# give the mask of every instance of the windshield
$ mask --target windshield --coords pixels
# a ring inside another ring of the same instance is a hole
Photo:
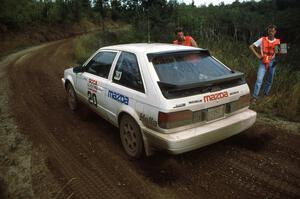
[[[231,75],[231,71],[209,55],[207,52],[197,51],[193,51],[189,52],[161,54],[154,55],[151,60],[154,66],[160,81],[166,83],[179,85],[186,84],[203,82],[221,78],[223,76]]]

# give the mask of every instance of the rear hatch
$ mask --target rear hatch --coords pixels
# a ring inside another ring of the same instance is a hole
[[[162,94],[171,105],[173,109],[165,112],[160,112],[158,116],[159,127],[167,129],[200,122],[209,122],[226,117],[243,108],[248,106],[250,98],[248,86],[245,81],[243,73],[231,70],[219,61],[210,55],[207,50],[188,50],[188,51],[157,53],[148,54],[149,61],[152,62],[159,79],[158,84]]]

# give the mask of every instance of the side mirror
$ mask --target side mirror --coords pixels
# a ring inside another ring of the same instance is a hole
[[[73,67],[73,72],[75,73],[79,73],[84,72],[84,68],[81,66],[75,66],[77,67]]]

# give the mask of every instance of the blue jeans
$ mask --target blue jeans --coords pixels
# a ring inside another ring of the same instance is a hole
[[[255,85],[253,95],[253,97],[257,98],[259,96],[259,92],[265,75],[266,73],[266,80],[264,86],[263,95],[266,96],[267,96],[271,88],[275,72],[275,70],[274,59],[269,63],[269,67],[267,72],[266,69],[265,64],[261,63],[260,63],[257,75],[257,79]]]

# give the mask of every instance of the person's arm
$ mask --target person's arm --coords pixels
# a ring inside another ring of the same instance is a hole
[[[196,42],[192,37],[191,40],[191,45],[194,47],[198,47],[197,43]]]
[[[261,59],[262,58],[261,54],[257,53],[257,52],[254,47],[256,46],[253,44],[252,43],[249,47],[251,51],[255,54],[258,59]]]

